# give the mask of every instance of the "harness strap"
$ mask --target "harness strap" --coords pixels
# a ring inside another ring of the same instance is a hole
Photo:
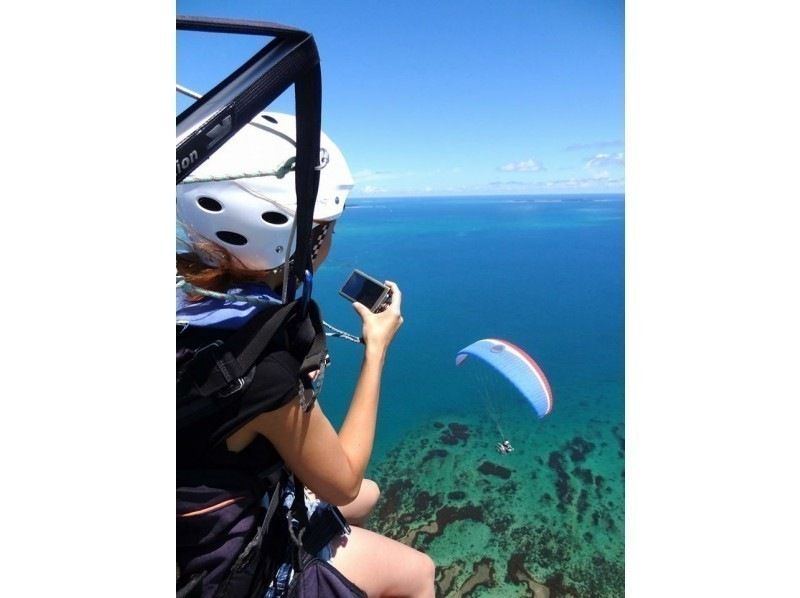
[[[176,598],[202,598],[202,582],[207,574],[204,570],[203,572],[192,575],[187,583],[176,592]]]
[[[301,529],[305,528],[308,524],[308,520],[304,496],[305,488],[303,483],[296,475],[292,474],[294,485],[294,496],[291,510],[298,521]]]
[[[276,313],[267,309],[265,314],[268,320],[262,323],[264,315],[256,316],[256,323],[260,326],[255,334],[252,333],[252,326],[248,325],[237,332],[228,342],[224,343],[225,351],[222,355],[215,355],[214,359],[216,367],[211,368],[206,379],[199,387],[199,391],[202,396],[212,396],[232,385],[236,380],[243,377],[250,369],[278,331],[296,308],[296,304],[294,302],[280,307]],[[242,349],[236,350],[240,345],[244,345]]]
[[[179,366],[177,426],[179,430],[186,428],[206,415],[217,411],[221,406],[220,401],[235,395],[252,380],[252,366],[293,311],[294,303],[280,307],[277,311],[268,307],[225,342],[217,341],[195,352],[184,366]],[[185,400],[181,398],[186,391],[195,396],[191,400]]]
[[[320,325],[321,319],[318,306],[314,301],[309,301],[308,306],[309,321],[314,328],[314,336],[310,347],[301,365],[300,370],[300,374],[307,374],[317,369],[320,365],[327,355],[327,343],[324,328]]]
[[[262,546],[267,533],[270,527],[270,523],[280,503],[282,486],[278,483],[273,491],[264,517],[255,534],[236,559],[225,579],[214,595],[223,597],[230,596],[235,597],[244,596],[247,589],[246,596],[250,595],[249,590],[253,573],[254,562],[262,558]],[[256,565],[255,570],[259,570]]]
[[[251,368],[272,339],[278,330],[292,314],[297,307],[296,302],[292,302],[283,306],[276,312],[270,316],[268,320],[249,341],[239,353],[236,359],[239,368],[241,372],[246,372]]]
[[[301,570],[301,558],[304,552],[303,543],[303,536],[308,530],[308,519],[305,501],[305,489],[303,484],[296,475],[292,474],[294,489],[294,496],[292,504],[287,514],[287,523],[290,537],[295,546],[290,550],[292,567],[295,572]],[[292,517],[298,521],[299,533],[296,535],[293,528]]]
[[[248,328],[225,344],[232,348],[216,359],[217,371],[213,371],[201,388],[201,394],[218,392],[246,374],[252,367],[278,331],[301,307],[300,301],[294,301],[285,305],[270,315],[268,320],[251,336],[252,331]],[[327,354],[327,344],[318,306],[312,299],[308,304],[308,316],[299,325],[298,336],[312,339],[311,344],[300,367],[299,374],[306,374],[320,367],[321,362]],[[249,338],[242,349],[237,352],[236,348],[240,343],[240,338]]]
[[[267,510],[258,531],[242,552],[237,560],[234,564],[231,570],[235,571],[242,567],[241,563],[244,562],[252,551],[257,549],[261,544],[271,521],[275,513],[280,502],[281,490],[281,486],[279,482],[275,487],[269,503]]]
[[[297,160],[295,166],[295,188],[297,199],[296,221],[297,227],[297,237],[293,269],[295,277],[289,277],[287,293],[287,297],[294,299],[296,280],[304,280],[306,270],[313,271],[311,256],[311,232],[313,224],[313,214],[319,186],[321,110],[321,73],[319,59],[310,65],[295,79],[295,103],[297,116],[296,125]]]
[[[178,430],[182,429],[221,408],[226,398],[235,396],[253,379],[253,367],[275,336],[292,318],[297,318],[302,303],[298,300],[276,308],[267,308],[244,327],[224,342],[216,342],[196,352],[180,373],[178,408]],[[303,360],[298,371],[301,383],[307,388],[315,388],[306,374],[323,367],[327,354],[327,344],[318,306],[312,299],[308,304],[308,313],[305,319],[297,324],[297,329],[292,332],[291,338],[301,343]],[[181,401],[181,389],[194,388],[195,398],[190,401]],[[217,435],[231,432],[227,427],[219,430]],[[276,353],[276,358],[289,359],[288,355],[284,358]],[[286,364],[293,369],[296,365]]]

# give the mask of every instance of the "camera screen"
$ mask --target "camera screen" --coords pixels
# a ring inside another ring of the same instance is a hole
[[[341,292],[352,299],[361,303],[371,309],[383,292],[384,287],[354,272],[345,283]]]

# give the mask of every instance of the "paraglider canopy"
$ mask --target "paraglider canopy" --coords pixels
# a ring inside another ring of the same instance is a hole
[[[470,355],[481,359],[505,377],[516,387],[532,406],[540,419],[552,411],[553,401],[552,391],[544,373],[537,363],[523,350],[510,342],[499,339],[487,338],[475,342],[461,349],[456,356],[456,365],[460,366]]]

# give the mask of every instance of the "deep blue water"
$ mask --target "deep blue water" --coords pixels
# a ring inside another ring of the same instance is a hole
[[[624,410],[624,200],[622,195],[570,196],[512,196],[440,198],[352,199],[336,228],[332,251],[316,276],[314,294],[328,322],[352,332],[360,331],[358,316],[336,292],[352,268],[359,268],[378,278],[397,281],[403,293],[404,324],[392,346],[384,376],[375,452],[371,468],[408,432],[423,422],[450,414],[473,414],[482,408],[474,394],[475,379],[453,364],[457,350],[479,338],[497,337],[509,340],[528,351],[548,375],[555,398],[554,412],[536,425],[563,427],[566,438],[571,427],[591,416],[622,423]],[[344,418],[359,368],[363,348],[344,341],[329,339],[332,360],[320,403],[336,426]]]

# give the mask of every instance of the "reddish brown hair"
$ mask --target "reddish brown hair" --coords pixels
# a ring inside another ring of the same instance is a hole
[[[244,267],[241,261],[220,245],[195,233],[189,233],[194,251],[190,253],[177,254],[176,259],[177,273],[192,285],[211,291],[224,292],[229,288],[242,283],[256,283],[267,284],[278,292],[282,286],[282,266],[271,270],[252,270]],[[317,224],[312,230],[312,259],[316,259],[317,253],[327,234],[331,223]],[[203,297],[199,295],[189,295],[189,301],[199,301]]]
[[[180,253],[176,255],[176,262],[177,274],[193,285],[205,289],[218,292],[224,292],[229,288],[240,283],[267,283],[268,274],[273,271],[259,270],[251,270],[244,267],[240,261],[223,247],[211,241],[203,239],[193,241],[195,251],[191,253]],[[198,295],[189,295],[190,301],[197,301],[203,298]],[[209,262],[216,264],[212,266]]]

